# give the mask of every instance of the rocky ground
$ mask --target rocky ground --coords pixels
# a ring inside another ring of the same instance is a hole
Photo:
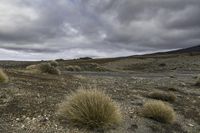
[[[63,122],[56,114],[58,104],[62,102],[65,97],[71,92],[80,88],[96,88],[104,91],[120,104],[124,119],[122,124],[116,128],[105,132],[112,133],[193,133],[200,133],[200,87],[194,86],[196,80],[196,76],[200,73],[200,56],[194,56],[196,57],[188,56],[182,58],[178,56],[158,58],[149,57],[141,58],[134,58],[114,60],[93,60],[88,62],[95,62],[108,69],[113,70],[108,72],[81,72],[71,72],[65,71],[63,65],[70,64],[83,65],[86,61],[72,61],[60,62],[60,67],[62,71],[62,74],[58,76],[46,74],[37,74],[27,73],[25,70],[25,66],[33,63],[25,63],[23,62],[21,66],[19,61],[16,68],[8,62],[0,62],[1,66],[5,69],[10,78],[10,82],[5,84],[0,84],[0,133],[80,133],[84,132],[88,133],[90,131],[79,131],[76,129],[68,126],[68,124]],[[150,92],[158,90],[164,92],[172,92],[177,96],[175,102],[169,102],[176,112],[177,116],[176,120],[174,124],[165,124],[149,119],[143,117],[139,114],[145,101],[152,100],[147,96]],[[142,65],[140,68],[138,64]],[[175,61],[176,57],[178,61]]]

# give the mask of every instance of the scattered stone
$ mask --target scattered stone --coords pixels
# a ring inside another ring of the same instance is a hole
[[[23,130],[25,127],[25,125],[23,123],[21,127]]]
[[[194,125],[190,123],[188,123],[188,126],[193,127],[194,127]]]
[[[183,82],[181,82],[180,85],[184,87],[185,86],[187,85]]]

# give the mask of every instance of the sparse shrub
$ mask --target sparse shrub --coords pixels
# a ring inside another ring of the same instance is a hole
[[[1,68],[0,70],[0,83],[7,83],[9,80],[7,74],[6,76],[6,72],[5,74],[4,72]]]
[[[196,78],[196,83],[195,84],[196,86],[200,86],[200,76],[199,74]]]
[[[50,61],[51,66],[56,67],[60,64],[56,61]]]
[[[149,118],[156,120],[160,122],[167,123],[173,123],[175,120],[175,112],[172,107],[168,105],[161,101],[150,101],[146,103],[145,102],[142,112],[143,116]]]
[[[103,128],[101,129],[108,128],[109,128],[120,123],[122,118],[121,115],[119,108],[115,102],[108,96],[104,93],[100,91],[96,90],[86,90],[80,89],[69,96],[67,100],[60,104],[58,112],[61,116],[65,117],[70,123],[71,125],[80,127],[88,129]]]
[[[61,73],[59,69],[52,66],[51,65],[50,63],[43,63],[38,65],[41,66],[39,68],[42,73],[46,73],[51,74],[60,75]]]
[[[67,66],[64,68],[68,71],[81,71],[81,67],[76,65],[73,66],[69,65],[71,66]]]
[[[149,97],[155,99],[166,101],[169,101],[174,102],[176,100],[176,96],[172,93],[169,93],[157,91],[155,92],[153,92],[149,94]]]

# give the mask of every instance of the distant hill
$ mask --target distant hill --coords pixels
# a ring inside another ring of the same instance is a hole
[[[200,52],[200,45],[196,46],[195,46],[187,48],[177,50],[171,51],[169,52],[172,53],[189,53],[196,52]]]
[[[155,53],[153,54],[175,54],[188,53],[199,53],[200,55],[200,45],[196,45],[198,46],[194,46],[192,47],[186,48],[175,50],[165,52],[161,52]]]

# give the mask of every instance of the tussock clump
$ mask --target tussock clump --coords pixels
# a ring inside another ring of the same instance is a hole
[[[64,68],[68,71],[81,71],[81,67],[76,65],[73,66],[69,65],[71,66],[67,66]]]
[[[1,68],[0,70],[0,83],[7,83],[9,80],[7,74],[6,76],[6,72],[5,74],[4,72]]]
[[[39,63],[39,68],[41,72],[45,73],[49,73],[49,72],[51,68],[51,64],[49,63],[41,63],[40,65]]]
[[[175,120],[175,113],[172,107],[168,105],[161,101],[150,101],[146,103],[145,102],[142,112],[143,116],[149,118],[165,123],[173,123]]]
[[[122,118],[121,115],[119,108],[115,102],[108,96],[102,92],[101,91],[93,90],[85,90],[81,89],[71,94],[68,99],[59,106],[58,114],[59,114],[67,119],[73,126],[77,126],[88,129],[103,128],[101,129],[109,128],[120,123]]]
[[[60,64],[56,61],[50,61],[50,65],[54,67],[56,67]]]
[[[155,99],[166,101],[169,101],[174,102],[176,100],[176,96],[172,93],[169,93],[157,91],[155,92],[153,92],[149,94],[149,97]]]
[[[51,68],[48,73],[51,74],[60,75],[61,73],[61,72],[58,68],[52,67]]]
[[[61,73],[59,69],[55,67],[51,66],[51,64],[49,63],[41,63],[43,64],[39,64],[39,68],[42,73],[46,73],[51,74],[60,75]]]

